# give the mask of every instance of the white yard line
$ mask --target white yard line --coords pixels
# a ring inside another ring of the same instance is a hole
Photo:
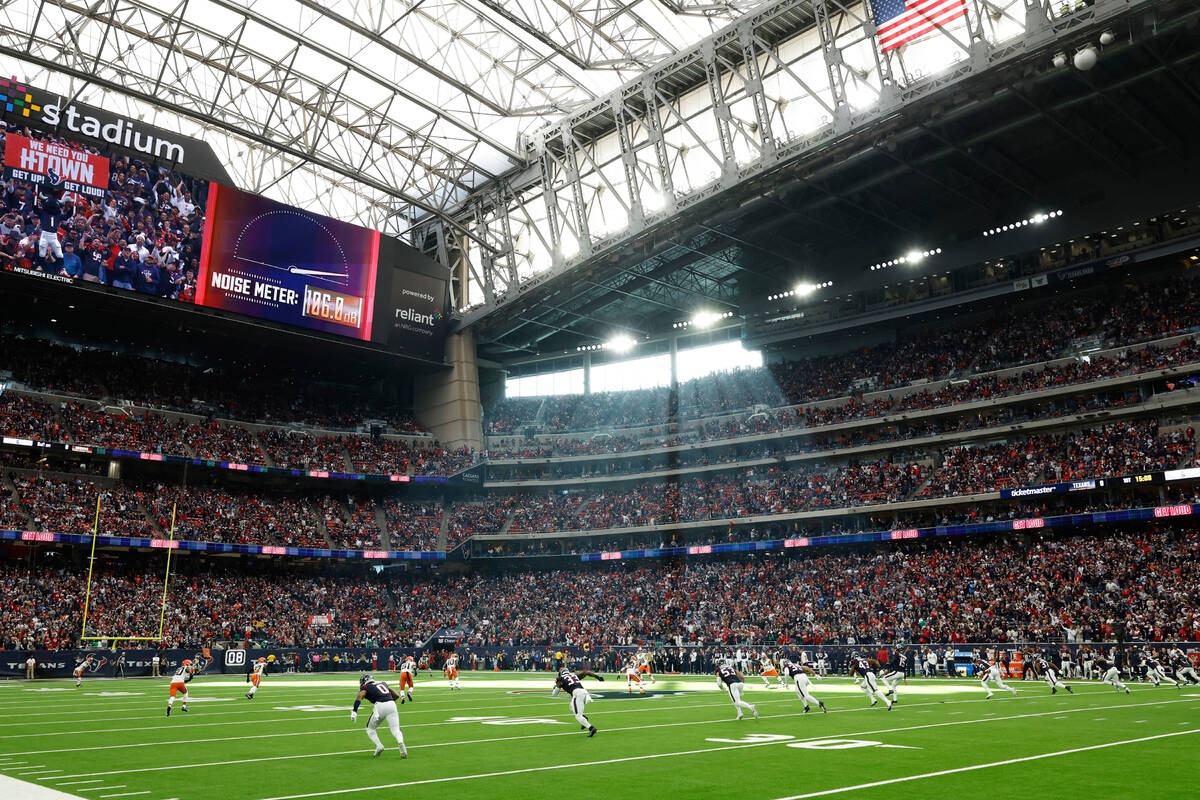
[[[307,754],[299,754],[184,764],[84,773],[63,777],[89,777],[150,772],[313,758],[342,755],[364,752],[363,748]],[[842,737],[859,736],[929,729],[950,726],[966,725],[1042,717],[1064,713],[1056,711],[1011,715],[1004,717],[982,718],[836,734]],[[408,750],[428,748],[577,735],[577,731],[566,731],[555,733],[547,733],[464,741],[409,745]],[[722,719],[635,726],[602,729],[602,733],[712,724],[731,723],[733,719]],[[1176,700],[1108,707],[1116,709],[1193,702],[1189,700]],[[769,744],[790,743],[828,738],[830,733],[805,739],[793,739]],[[774,715],[763,719],[803,716],[802,712],[792,714]],[[533,768],[517,772],[564,768],[562,764],[543,768]],[[1089,707],[1065,713],[1077,713],[1091,711]],[[655,754],[647,757],[663,757],[671,754]],[[706,751],[688,751],[684,754]],[[714,748],[720,750],[731,748]]]
[[[896,778],[783,797],[775,800],[803,800],[848,792],[949,775],[1067,755],[1192,734],[1200,732],[1196,731],[1175,732],[1099,744],[1022,757]]]
[[[138,795],[149,794],[151,790],[145,790],[141,791],[137,791],[101,795],[99,796],[103,798],[122,797]]]

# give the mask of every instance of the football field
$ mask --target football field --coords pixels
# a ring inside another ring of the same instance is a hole
[[[1044,684],[1013,682],[1019,693],[985,700],[977,683],[966,680],[915,680],[901,686],[896,709],[871,708],[849,678],[826,678],[813,689],[830,710],[806,713],[790,689],[765,689],[760,678],[748,678],[746,699],[757,704],[761,718],[736,721],[728,696],[709,678],[662,677],[645,695],[626,694],[623,680],[584,681],[596,698],[586,711],[600,732],[589,739],[570,714],[567,697],[550,698],[550,673],[464,673],[462,690],[450,692],[441,677],[418,676],[415,701],[398,709],[410,756],[402,760],[386,727],[379,734],[389,749],[376,759],[364,731],[369,703],[353,724],[348,713],[357,690],[357,673],[314,676],[268,676],[252,702],[243,697],[248,686],[240,676],[201,675],[191,682],[190,712],[164,716],[167,680],[88,680],[77,690],[71,680],[0,683],[0,798],[131,798],[149,800],[336,798],[375,800],[426,789],[463,798],[543,797],[603,798],[670,791],[664,797],[774,800],[819,797],[890,798],[964,793],[1063,798],[1195,798],[1200,774],[1200,688],[1131,686],[1130,696],[1093,683],[1075,682],[1075,693],[1051,695]],[[394,673],[376,675],[396,685]]]

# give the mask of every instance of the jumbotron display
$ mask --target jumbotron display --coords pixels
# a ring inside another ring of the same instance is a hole
[[[260,196],[213,184],[208,194],[207,219],[196,300],[198,304],[362,340],[371,338],[380,233],[290,207]]]
[[[214,309],[377,344],[416,359],[441,361],[446,324],[447,282],[444,268],[414,248],[372,230],[293,207],[225,185],[182,174],[147,157],[113,151],[30,127],[26,124],[6,123],[0,145],[7,200],[0,222],[0,270],[66,284],[100,286]]]

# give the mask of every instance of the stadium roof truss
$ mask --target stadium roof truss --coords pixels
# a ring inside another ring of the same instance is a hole
[[[719,310],[731,304],[739,277],[754,271],[748,249],[763,249],[695,212],[768,180],[780,168],[819,154],[978,74],[1071,44],[1113,22],[1175,0],[964,0],[968,14],[887,54],[878,47],[875,24],[862,0],[177,0],[15,0],[0,5],[0,48],[30,82],[210,142],[240,187],[401,236],[437,255],[453,269],[453,303],[467,324],[503,318],[508,330],[486,332],[492,342],[526,329],[501,348],[536,349],[540,336],[525,336],[528,328],[561,331],[605,308],[605,296],[636,296],[645,315],[695,309],[699,300]],[[860,211],[892,226],[906,225],[906,210],[863,205]],[[987,193],[978,184],[946,187],[971,203]],[[709,226],[681,233],[682,218]],[[1020,170],[1006,171],[999,179],[1018,182]]]
[[[753,0],[658,2],[654,0],[533,0],[519,4],[474,0],[17,0],[0,4],[0,49],[31,83],[209,141],[243,188],[402,236],[421,220],[439,220],[458,235],[473,237],[469,199],[474,192],[528,166],[535,131],[728,22]],[[487,251],[497,244],[480,238],[475,245]]]
[[[1094,5],[1033,0],[967,0],[968,15],[931,35],[883,55],[877,47],[874,22],[862,3],[839,0],[778,0],[749,11],[731,25],[682,52],[667,57],[631,81],[540,131],[534,143],[539,162],[526,181],[505,180],[484,188],[472,220],[476,235],[497,246],[473,251],[466,320],[477,321],[529,289],[613,249],[704,200],[870,126],[906,104],[997,65],[1130,9],[1127,0],[1095,0]]]

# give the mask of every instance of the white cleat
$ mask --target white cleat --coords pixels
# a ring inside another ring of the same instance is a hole
[[[373,757],[377,757],[385,751],[385,747],[383,745],[379,745],[374,749]]]
[[[759,716],[756,706],[753,706],[752,709],[753,717],[758,720]]]
[[[399,746],[400,757],[403,759],[406,759],[408,755],[408,752],[406,747],[402,742]]]

